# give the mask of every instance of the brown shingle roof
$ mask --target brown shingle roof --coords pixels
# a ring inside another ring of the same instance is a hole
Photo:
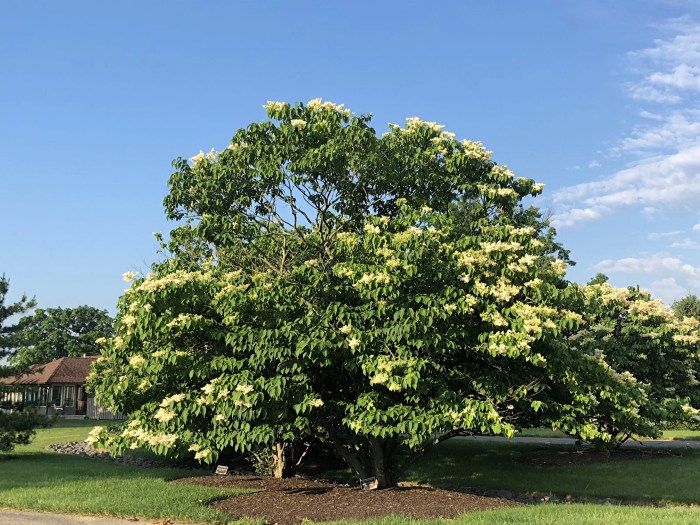
[[[50,362],[44,365],[36,365],[28,372],[20,376],[1,378],[0,381],[7,385],[40,385],[54,383],[75,383],[80,384],[85,383],[86,378],[90,371],[91,365],[99,356],[88,356],[86,357],[64,357]]]

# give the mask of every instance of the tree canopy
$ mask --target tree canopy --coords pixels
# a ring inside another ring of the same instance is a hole
[[[9,290],[9,281],[4,274],[0,278],[0,357],[5,357],[9,352],[10,345],[9,341],[13,333],[19,329],[18,324],[8,325],[8,320],[14,316],[22,314],[34,307],[37,304],[34,298],[29,299],[24,293],[17,302],[10,304],[5,304]]]
[[[33,314],[22,317],[15,327],[12,334],[5,338],[2,344],[9,355],[8,362],[17,369],[22,370],[34,364],[43,364],[62,357],[99,354],[100,348],[96,341],[101,338],[108,338],[113,336],[112,320],[106,311],[87,306],[79,306],[74,308],[57,308],[37,309]]]
[[[700,320],[700,298],[693,294],[688,294],[688,295],[679,300],[674,302],[671,307],[678,318],[691,317]]]
[[[527,204],[543,187],[495,163],[481,144],[457,138],[437,124],[413,118],[378,137],[367,115],[356,116],[342,106],[314,99],[306,104],[269,103],[265,107],[269,119],[238,130],[227,149],[175,160],[165,205],[168,218],[183,221],[165,244],[173,256],[154,266],[153,274],[136,279],[119,302],[114,338],[106,341],[90,381],[100,403],[131,415],[127,428],[116,435],[98,427],[90,438],[117,450],[142,445],[161,453],[194,453],[196,458],[210,463],[226,448],[242,452],[264,446],[274,447],[279,476],[289,472],[305,442],[312,438],[327,442],[359,477],[375,476],[383,486],[396,479],[398,450],[404,458],[457,433],[511,435],[521,426],[545,421],[591,439],[611,440],[611,429],[586,420],[587,379],[603,375],[610,366],[589,344],[575,348],[569,343],[589,324],[584,313],[589,295],[565,280],[569,257],[537,209]],[[620,375],[620,383],[633,384],[633,379]]]
[[[0,452],[10,452],[16,445],[29,443],[34,435],[34,429],[38,426],[48,426],[48,418],[27,414],[11,414],[0,411]],[[24,293],[18,302],[10,304],[5,304],[9,290],[9,280],[3,275],[0,279],[0,358],[7,354],[4,352],[6,341],[14,335],[18,329],[18,324],[8,325],[7,321],[14,316],[22,314],[35,306],[35,299],[29,299]],[[0,397],[4,393],[3,385],[0,385]]]

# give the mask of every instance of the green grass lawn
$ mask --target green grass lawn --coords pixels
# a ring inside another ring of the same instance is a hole
[[[617,498],[621,499],[666,501],[687,504],[700,504],[700,450],[677,450],[667,451],[673,454],[656,459],[558,467],[534,467],[518,462],[520,452],[554,445],[522,444],[511,442],[486,442],[467,439],[450,440],[435,448],[408,471],[406,476],[407,480],[444,486],[478,487],[490,489],[504,489],[519,493],[541,493],[590,498]]]
[[[454,520],[416,520],[392,517],[376,520],[359,522],[355,521],[335,522],[339,525],[478,525],[648,525],[698,525],[700,518],[700,511],[680,508],[666,509],[642,507],[619,507],[588,505],[540,505],[536,506],[517,507],[500,510],[468,513]]]
[[[173,479],[190,476],[192,472],[173,469],[147,469],[74,456],[59,454],[46,450],[47,444],[83,440],[95,423],[78,420],[61,420],[54,428],[38,430],[36,438],[30,445],[17,448],[13,454],[0,457],[0,507],[68,513],[163,519],[167,518],[200,523],[225,523],[228,516],[208,506],[209,502],[238,494],[242,491],[227,490],[183,484],[168,483]]]
[[[192,474],[178,469],[145,469],[55,453],[45,450],[48,444],[84,439],[95,421],[63,420],[52,428],[39,430],[33,444],[19,448],[10,456],[0,456],[0,507],[72,513],[175,520],[198,523],[259,523],[252,521],[227,520],[227,516],[207,506],[210,501],[237,495],[237,491],[168,483],[173,479]],[[470,486],[527,493],[550,493],[592,498],[614,498],[636,500],[660,500],[676,503],[700,503],[700,451],[683,452],[683,456],[649,460],[566,467],[530,467],[516,461],[520,452],[542,446],[513,443],[480,442],[467,439],[457,439],[442,444],[416,463],[404,478],[409,481],[446,486]],[[361,522],[367,525],[570,525],[608,525],[688,525],[700,523],[700,510],[688,508],[661,509],[645,507],[621,507],[594,505],[537,505],[466,514],[455,520],[418,520],[395,518]]]

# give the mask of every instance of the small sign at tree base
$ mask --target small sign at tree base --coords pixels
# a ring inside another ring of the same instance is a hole
[[[376,478],[375,477],[371,477],[371,478],[360,479],[360,485],[363,491],[364,490],[374,490],[378,488],[378,482]]]
[[[217,465],[215,473],[215,475],[220,475],[224,476],[229,474],[228,473],[229,467],[224,465]]]

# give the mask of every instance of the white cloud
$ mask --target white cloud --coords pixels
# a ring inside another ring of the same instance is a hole
[[[627,86],[632,99],[657,102],[662,104],[653,112],[641,108],[639,114],[644,120],[610,150],[611,155],[624,155],[631,159],[626,167],[599,180],[562,188],[553,195],[553,225],[559,227],[572,226],[581,222],[594,221],[623,209],[636,209],[650,217],[656,217],[668,211],[695,210],[700,199],[700,25],[688,16],[667,21],[660,30],[675,32],[668,37],[655,40],[652,46],[628,54],[635,65],[638,79]],[[664,106],[674,102],[674,107]]]
[[[655,151],[660,152],[691,146],[698,143],[700,135],[700,112],[695,109],[685,109],[674,111],[660,118],[654,126],[642,126],[635,128],[630,136],[623,139],[612,149],[612,153],[617,154],[633,153],[645,155]]]
[[[700,68],[695,66],[691,66],[687,64],[679,64],[669,73],[655,72],[647,77],[648,83],[675,88],[681,90],[689,90],[700,91]]]
[[[700,243],[696,241],[687,238],[682,241],[678,242],[675,242],[671,244],[671,248],[684,248],[682,249],[691,248],[696,248],[700,247]]]
[[[663,120],[663,115],[657,113],[653,113],[646,110],[642,110],[638,113],[640,117],[652,120]]]
[[[664,232],[651,232],[646,236],[650,240],[658,240],[665,239],[676,236],[682,233],[679,229],[674,231]]]
[[[624,280],[634,285],[635,278],[647,279],[651,276],[652,280],[648,289],[655,296],[668,303],[681,298],[689,293],[700,294],[700,269],[677,258],[661,254],[643,258],[605,259],[594,265],[595,270],[612,276],[616,275],[624,275]]]
[[[693,232],[694,231],[700,231],[700,223],[696,224],[692,227]]]
[[[588,168],[597,168],[602,166],[602,165],[599,161],[595,160],[591,160],[588,164]]]
[[[602,207],[598,209],[590,208],[585,209],[575,208],[569,210],[563,213],[559,213],[552,216],[552,225],[557,228],[572,226],[578,223],[594,221],[602,217],[607,210]]]
[[[668,90],[660,90],[654,87],[646,85],[632,85],[629,89],[631,98],[635,100],[659,103],[667,103],[674,104],[681,101],[681,97],[677,95],[669,93]]]
[[[700,144],[683,150],[672,155],[652,157],[620,171],[606,179],[580,184],[559,190],[553,196],[555,209],[560,210],[552,216],[555,227],[570,226],[578,222],[596,220],[621,208],[637,206],[641,208],[650,207],[656,208],[679,207],[695,209],[700,198]]]

